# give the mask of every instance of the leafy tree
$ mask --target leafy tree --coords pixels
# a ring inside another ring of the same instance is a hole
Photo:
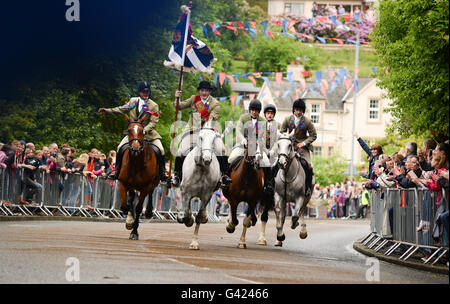
[[[383,88],[388,90],[388,97],[393,100],[392,107],[390,111],[394,119],[393,128],[399,130],[400,134],[407,136],[411,134],[420,134],[429,130],[448,134],[449,122],[449,29],[449,0],[380,0],[379,5],[379,21],[370,36],[378,55],[378,63],[377,76],[381,80],[378,85]]]

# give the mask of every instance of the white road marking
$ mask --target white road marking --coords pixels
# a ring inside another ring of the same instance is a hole
[[[257,284],[264,284],[261,282],[254,281],[246,279],[245,279],[231,275],[225,274],[225,276],[231,278],[241,280],[248,283]]]
[[[195,265],[180,261],[174,258],[168,258],[168,260],[179,263],[190,266],[191,267],[204,270],[209,270],[209,268],[205,267],[199,267]]]

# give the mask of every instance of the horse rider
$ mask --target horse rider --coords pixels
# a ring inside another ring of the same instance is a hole
[[[266,148],[264,140],[266,124],[266,119],[259,115],[262,108],[261,102],[257,99],[253,99],[249,104],[249,113],[242,114],[237,123],[236,132],[236,144],[233,148],[229,157],[230,169],[232,169],[239,159],[245,155],[245,149],[250,143],[248,155],[250,156],[254,156],[256,152],[256,144],[258,141],[261,155],[262,155],[262,159],[259,164],[263,169],[264,173],[264,192],[269,193],[273,191],[273,187],[270,183],[272,176],[269,159],[267,155],[268,150]]]
[[[220,103],[213,97],[210,94],[213,89],[209,81],[201,81],[197,88],[199,95],[193,95],[190,98],[179,103],[179,109],[182,110],[188,108],[190,109],[190,117],[188,123],[184,129],[175,159],[174,176],[172,180],[172,185],[176,187],[180,185],[182,178],[182,168],[184,160],[187,155],[192,149],[196,143],[198,138],[198,133],[204,123],[212,121],[214,125],[219,120]],[[218,160],[220,166],[220,170],[222,174],[221,183],[223,185],[231,184],[231,180],[226,173],[228,169],[228,159],[225,152],[225,147],[221,139],[221,135],[217,132],[217,136],[214,142],[215,154]],[[181,95],[181,91],[176,90],[175,97],[179,98]],[[176,106],[176,101],[173,105]]]
[[[164,149],[161,142],[162,138],[155,129],[159,119],[159,105],[149,98],[149,96],[151,91],[149,82],[141,81],[138,86],[139,97],[133,97],[124,105],[113,108],[99,108],[99,114],[128,114],[131,120],[137,120],[144,116],[145,113],[150,113],[142,123],[144,128],[144,140],[149,142],[158,148],[152,147],[156,151],[160,180],[163,182],[167,181],[167,176],[165,172],[165,166]],[[125,136],[120,143],[117,149],[115,172],[107,178],[114,179],[118,179],[120,172],[124,150],[125,151],[128,147],[129,138],[128,140],[127,129],[123,132]]]
[[[299,98],[293,102],[293,114],[285,118],[281,126],[281,133],[295,131],[292,138],[295,143],[295,147],[296,151],[306,175],[306,196],[311,195],[312,187],[313,169],[312,167],[310,153],[313,149],[312,143],[317,139],[317,133],[313,124],[309,118],[305,117],[306,105],[304,99]]]
[[[264,115],[266,120],[265,137],[266,141],[265,151],[268,155],[271,169],[276,164],[277,160],[276,158],[277,154],[277,144],[276,146],[278,132],[281,128],[281,124],[274,119],[276,114],[276,107],[272,104],[267,104],[264,108]],[[274,187],[274,179],[275,175],[270,174],[271,179],[268,181],[272,190]]]

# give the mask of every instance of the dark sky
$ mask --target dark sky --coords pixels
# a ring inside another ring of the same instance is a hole
[[[67,22],[66,17],[66,12],[69,8],[66,4],[66,0],[9,0],[0,2],[0,99],[6,87],[14,86],[18,80],[22,80],[34,72],[45,70],[61,71],[77,62],[89,61],[93,58],[108,58],[121,55],[132,44],[138,43],[137,38],[138,32],[149,26],[153,26],[170,29],[177,23],[179,15],[179,0],[80,0],[80,22]]]

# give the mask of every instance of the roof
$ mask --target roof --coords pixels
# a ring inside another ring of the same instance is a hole
[[[261,89],[261,87],[256,87],[250,82],[235,82],[233,86],[232,84],[232,90],[235,92],[239,92],[258,93]]]
[[[326,98],[323,94],[321,88],[316,87],[315,79],[306,82],[306,92],[301,89],[298,96],[299,98],[310,99],[326,100],[325,109],[327,111],[344,111],[344,106],[342,100],[348,91],[346,88],[344,83],[339,83],[339,76],[335,75],[334,80],[337,85],[333,92],[330,92],[331,86],[326,92]],[[296,90],[289,81],[283,79],[283,86],[281,86],[274,80],[269,80],[269,88],[273,97],[274,102],[277,108],[290,110],[294,101],[296,98]],[[358,78],[359,90],[360,91],[370,83],[375,78],[365,77]],[[328,80],[327,81],[330,86],[330,78],[328,72],[324,70],[322,79]],[[294,81],[295,87],[298,88],[302,88],[302,87],[299,81]],[[346,77],[349,79],[353,79],[353,73],[347,72]],[[346,101],[353,97],[353,91],[351,94],[347,94]],[[277,98],[275,94],[276,91],[280,91]],[[283,99],[283,97],[289,89],[290,91]]]

